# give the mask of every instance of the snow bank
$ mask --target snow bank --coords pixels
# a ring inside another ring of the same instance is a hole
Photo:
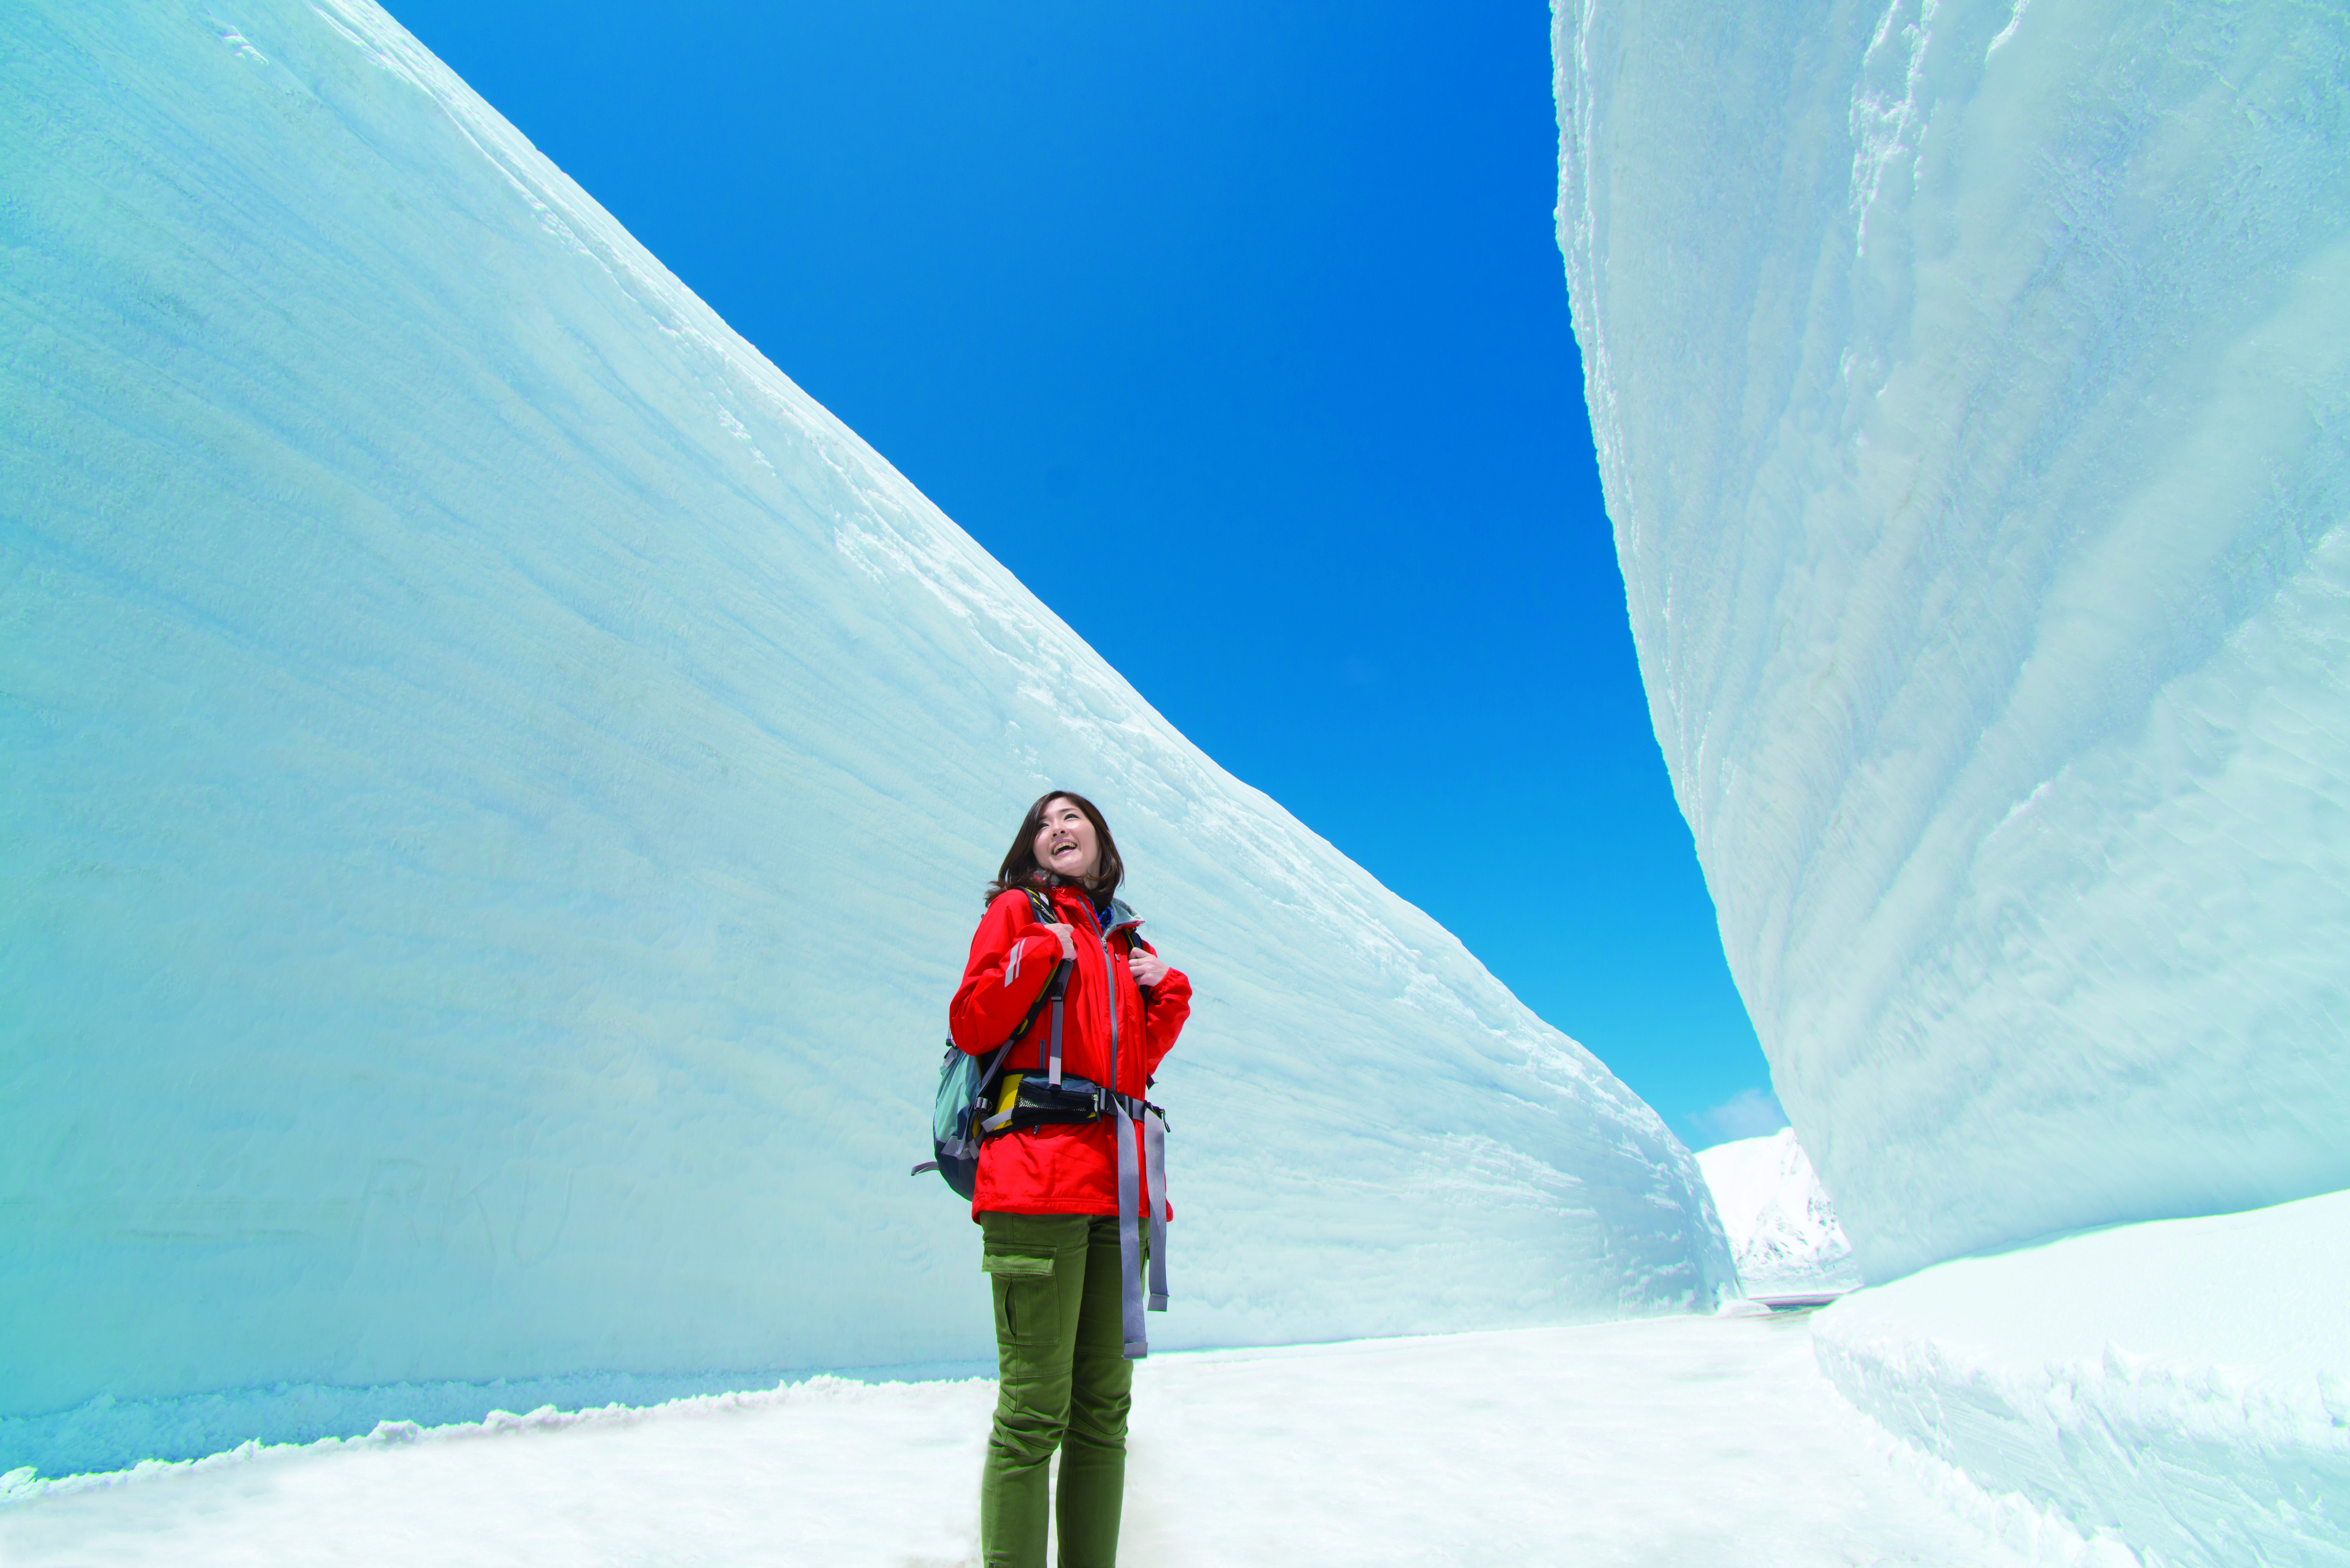
[[[2276,0],[1909,0],[1725,7],[1701,0],[1564,0],[1555,9],[1563,245],[1594,429],[1652,715],[1775,1086],[1872,1279],[2026,1237],[2104,1222],[2236,1210],[2350,1187],[2350,10]]]
[[[1821,1366],[1839,1389],[1887,1428],[1961,1469],[1981,1488],[2033,1497],[2085,1536],[2109,1530],[2168,1565],[2350,1564],[2350,1191],[2242,1214],[2130,1225],[1942,1265],[1839,1301],[1813,1319]]]
[[[1132,898],[1202,1000],[1160,1087],[1173,1116],[1174,1310],[1155,1332],[1166,1345],[1326,1338],[1710,1308],[1732,1274],[1696,1167],[1658,1118],[1584,1050],[1531,1015],[1448,934],[1204,756],[899,474],[740,338],[483,102],[367,0],[234,0],[213,9],[29,1],[0,9],[0,1468],[81,1469],[265,1438],[475,1415],[523,1386],[577,1402],[774,1379],[779,1370],[985,1359],[992,1343],[973,1228],[935,1178],[916,1180],[945,1008],[990,875],[1027,799],[1051,781],[1101,800],[1137,872]]]
[[[1748,1296],[1759,1297],[1851,1290],[1861,1283],[1850,1246],[1829,1199],[1791,1127],[1770,1136],[1733,1141],[1696,1152]]]

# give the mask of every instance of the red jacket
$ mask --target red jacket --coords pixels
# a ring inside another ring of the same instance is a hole
[[[1073,929],[1076,964],[1064,999],[1063,1071],[1139,1097],[1189,1017],[1191,987],[1183,973],[1171,970],[1148,992],[1137,984],[1127,960],[1134,950],[1155,951],[1136,934],[1139,921],[1121,904],[1114,905],[1109,932],[1099,931],[1092,907],[1080,888],[1058,887],[1047,890],[1060,919]],[[1116,1118],[1107,1117],[1089,1124],[1038,1127],[990,1137],[981,1147],[972,1212],[1117,1214]],[[1038,923],[1026,895],[1014,889],[993,899],[973,939],[964,977],[950,1006],[951,1038],[964,1052],[984,1057],[1004,1044],[1049,982],[1061,953],[1057,935]],[[1006,1070],[1042,1070],[1052,1019],[1049,1003],[1007,1060]],[[1148,1192],[1141,1194],[1138,1213],[1149,1213]],[[1116,1046],[1116,1082],[1111,1080],[1113,1039]]]

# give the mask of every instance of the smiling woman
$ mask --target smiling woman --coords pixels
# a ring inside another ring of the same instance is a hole
[[[980,1156],[972,1217],[983,1227],[983,1270],[990,1279],[997,1333],[1000,1395],[982,1480],[982,1542],[987,1565],[1041,1565],[1045,1562],[1049,1461],[1061,1449],[1060,1562],[1074,1568],[1116,1562],[1133,1362],[1147,1354],[1143,1311],[1166,1309],[1164,1120],[1142,1096],[1191,1012],[1191,983],[1139,940],[1139,919],[1115,896],[1125,871],[1107,821],[1084,796],[1053,791],[1032,804],[1000,869],[950,1012],[954,1044],[971,1055],[994,1055],[1042,1033],[1046,1037],[1016,1051],[1024,1065],[1003,1073]],[[1146,1258],[1151,1271],[1147,1307],[1140,1272]],[[1035,1028],[1049,993],[1050,1025]]]
[[[1039,884],[1048,875],[1081,883],[1103,903],[1124,879],[1124,867],[1106,822],[1089,800],[1066,794],[1049,794],[1034,804],[990,890],[991,898],[1006,891]]]

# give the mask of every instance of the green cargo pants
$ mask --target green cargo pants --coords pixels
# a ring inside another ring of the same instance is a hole
[[[983,1213],[983,1269],[990,1277],[999,1353],[999,1399],[981,1482],[982,1558],[987,1568],[1043,1568],[1046,1559],[1049,1460],[1060,1448],[1058,1531],[1060,1568],[1111,1568],[1117,1559],[1133,1364],[1123,1355],[1119,1246],[1116,1219],[1079,1215]]]

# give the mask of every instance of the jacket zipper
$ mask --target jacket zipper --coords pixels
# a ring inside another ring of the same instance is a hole
[[[1118,1085],[1118,1030],[1116,1008],[1115,960],[1107,942],[1107,934],[1094,913],[1089,898],[1080,899],[1086,906],[1088,921],[1094,928],[1097,940],[1104,957],[1107,1000],[1108,1010],[1110,1071],[1108,1089],[1111,1096],[1116,1096],[1119,1092]],[[1112,1124],[1112,1137],[1119,1137],[1119,1130],[1114,1117]]]

